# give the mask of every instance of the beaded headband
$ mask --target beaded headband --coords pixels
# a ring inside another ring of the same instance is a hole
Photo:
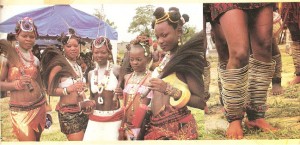
[[[164,16],[160,18],[155,20],[155,24],[158,24],[163,22],[167,20],[168,20],[173,23],[178,23],[179,21],[180,20],[175,21],[171,20],[169,15],[169,11],[167,14],[166,12]]]
[[[24,18],[18,21],[18,23],[20,26],[20,28],[18,32],[17,33],[18,35],[21,31],[21,30],[25,32],[35,32],[36,36],[37,34],[37,33],[35,29],[33,20],[31,18],[27,17]]]
[[[108,51],[111,52],[111,51],[108,46],[108,43],[110,42],[108,42],[106,37],[102,36],[101,36],[97,38],[93,41],[92,45],[96,48],[98,48],[96,49],[100,48],[104,45],[106,45]],[[102,38],[103,40],[101,43]]]

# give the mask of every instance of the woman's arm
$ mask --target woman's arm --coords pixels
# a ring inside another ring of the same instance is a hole
[[[188,103],[188,107],[189,106],[196,108],[201,109],[203,110],[206,103],[205,104],[204,97],[204,88],[203,81],[202,77],[200,75],[202,83],[197,82],[195,78],[193,76],[189,75],[185,75],[185,78],[189,89],[191,93],[191,95],[190,99]]]
[[[57,87],[58,88],[53,88],[53,90],[51,90],[50,85],[54,78],[56,74],[60,71],[61,71],[62,67],[60,66],[55,66],[51,71],[49,76],[48,83],[49,84],[48,87],[48,91],[49,95],[54,96],[63,96],[68,95],[73,92],[77,92],[76,93],[80,92],[84,90],[84,87],[85,83],[80,82],[76,82],[76,83],[70,86],[65,88],[61,88]]]
[[[13,80],[13,82],[8,82],[6,81],[8,72],[8,67],[7,58],[1,55],[0,56],[0,64],[1,62],[0,66],[1,70],[0,68],[1,71],[0,76],[1,80],[0,83],[1,81],[0,85],[1,91],[5,91],[16,90],[15,88],[15,84]]]

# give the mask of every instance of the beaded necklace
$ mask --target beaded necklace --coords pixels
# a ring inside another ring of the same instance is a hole
[[[32,52],[30,51],[29,50],[30,57],[28,60],[19,49],[19,48],[18,44],[15,48],[16,51],[19,57],[19,58],[23,58],[20,60],[21,64],[25,67],[23,68],[30,68],[28,67],[33,66],[34,62],[34,57]],[[29,62],[29,66],[26,65],[24,61]]]
[[[79,80],[83,81],[83,71],[82,73],[80,66],[75,62],[76,63],[72,63],[67,57],[66,59],[71,66],[74,72],[76,73],[77,77],[78,78],[75,80],[79,81],[77,79],[81,79]]]
[[[112,69],[113,65],[107,60],[106,68],[104,72],[104,79],[103,77],[100,81],[98,75],[99,75],[100,67],[97,68],[94,72],[95,77],[94,78],[94,85],[98,86],[99,90],[98,89],[98,94],[101,94],[103,91],[107,86],[110,78],[110,73]],[[98,102],[99,104],[103,104],[103,102],[104,104],[103,99],[102,96],[98,97]]]
[[[128,93],[129,97],[127,100],[127,106],[128,108],[130,104],[132,104],[138,91],[139,87],[143,84],[147,77],[146,77],[148,73],[148,71],[145,71],[143,75],[139,76],[137,75],[135,71],[134,71],[128,80],[128,83],[130,79],[131,84],[133,84],[130,89]],[[134,111],[134,106],[132,105],[131,110]]]

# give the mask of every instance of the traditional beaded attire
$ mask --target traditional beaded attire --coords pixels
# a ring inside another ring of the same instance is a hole
[[[176,84],[181,86],[181,92],[183,88],[187,89],[189,91],[187,84],[183,82],[176,77],[176,73],[184,74],[189,75],[194,77],[197,82],[201,85],[203,85],[203,78],[202,80],[203,69],[205,65],[204,58],[203,50],[204,40],[204,34],[205,33],[201,32],[196,34],[187,42],[179,48],[177,53],[168,61],[166,62],[162,59],[162,63],[167,63],[161,65],[156,68],[152,74],[153,76],[157,76],[159,73],[158,69],[162,69],[162,79],[168,82],[169,80],[172,85]],[[157,115],[151,116],[149,129],[148,129],[144,138],[147,140],[170,139],[185,140],[189,139],[190,140],[198,138],[197,125],[193,116],[188,108],[186,104],[177,104],[177,107],[168,104],[163,106]],[[201,98],[199,102],[204,109],[205,103],[205,99]],[[157,95],[164,95],[158,92],[154,92],[154,98],[156,94]],[[164,59],[169,56],[167,53]],[[159,67],[164,66],[163,68]]]
[[[57,49],[53,48],[48,48],[43,52],[41,61],[43,73],[42,74],[44,82],[47,88],[51,88],[50,89],[49,91],[53,92],[55,87],[56,88],[64,88],[69,86],[77,82],[76,73],[73,69],[74,69],[65,57],[63,56],[61,51]],[[58,111],[58,114],[61,130],[65,135],[76,133],[86,129],[87,124],[88,120],[88,116],[82,112],[78,104],[64,104],[58,103],[56,107],[56,111]],[[61,66],[62,70],[60,71],[54,76],[53,81],[48,84],[48,80],[51,70],[56,66]],[[81,67],[77,64],[75,64],[78,71],[80,73],[81,81],[85,82],[85,79],[83,77]],[[64,77],[65,78],[67,78],[62,82],[60,82],[60,79]]]
[[[269,63],[262,62],[251,57],[248,65],[241,68],[235,69],[226,69],[226,63],[220,63],[219,68],[219,78],[220,76],[222,90],[221,91],[222,100],[221,101],[224,106],[226,119],[230,122],[237,120],[242,120],[246,110],[249,120],[254,120],[260,118],[264,118],[264,114],[266,110],[266,104],[267,90],[272,78],[272,76],[274,73],[274,63],[273,61]],[[251,17],[251,13],[255,12],[262,8],[273,4],[269,3],[215,3],[210,5],[211,15],[213,21],[218,22],[220,17],[226,12],[233,9],[240,9],[244,11]]]
[[[146,85],[145,84],[151,75],[149,74],[151,73],[146,71],[144,76],[143,76],[137,80],[134,80],[135,74],[134,73],[136,72],[132,72],[129,76],[128,80],[125,83],[125,87],[123,91],[124,97],[124,106],[125,110],[124,111],[125,119],[123,119],[123,129],[126,125],[126,130],[127,139],[130,140],[136,140],[139,133],[140,129],[141,126],[138,126],[133,122],[136,121],[139,116],[136,115],[140,115],[142,114],[138,114],[141,104],[141,94],[144,94],[148,89]],[[152,91],[145,97],[151,99],[153,95]],[[133,80],[134,81],[131,81],[129,80]]]
[[[17,102],[12,100],[11,99],[9,103],[11,118],[13,125],[13,131],[17,136],[21,131],[28,136],[28,129],[32,129],[37,132],[43,131],[45,126],[46,120],[46,110],[45,106],[46,104],[46,100],[43,93],[42,83],[40,77],[39,71],[36,63],[34,62],[38,58],[34,58],[31,52],[31,62],[29,66],[25,65],[21,59],[21,55],[17,53],[21,53],[18,47],[14,48],[11,45],[11,44],[4,40],[1,40],[0,44],[1,52],[7,52],[8,71],[7,78],[8,83],[18,79],[23,75],[27,75],[31,76],[31,85],[33,89],[31,91],[26,85],[26,88],[22,90],[11,90],[11,97],[23,97],[23,96],[27,97],[36,98],[36,100],[29,102]],[[2,54],[0,57],[3,57]],[[38,129],[41,128],[41,130]],[[7,58],[2,58],[5,59]]]
[[[120,127],[123,114],[122,108],[120,108],[116,110],[104,111],[98,110],[94,110],[92,114],[89,115],[89,119],[87,128],[84,137],[83,141],[93,141],[110,140],[110,141],[114,140],[118,140],[118,130]],[[109,91],[113,91],[117,88],[118,81],[116,77],[113,72],[113,68],[112,70],[113,64],[108,62],[107,61],[107,66],[106,70],[99,70],[97,66],[95,69],[90,72],[91,76],[90,86],[91,90],[92,97],[101,97],[100,94],[102,93],[98,93],[99,89],[99,85],[103,87],[103,90]],[[105,103],[105,99],[104,102],[102,103]]]

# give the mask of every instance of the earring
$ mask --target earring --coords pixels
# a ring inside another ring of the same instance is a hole
[[[182,45],[182,41],[181,37],[178,37],[178,46],[181,46]]]
[[[16,47],[19,47],[19,41],[16,41],[15,44]]]

